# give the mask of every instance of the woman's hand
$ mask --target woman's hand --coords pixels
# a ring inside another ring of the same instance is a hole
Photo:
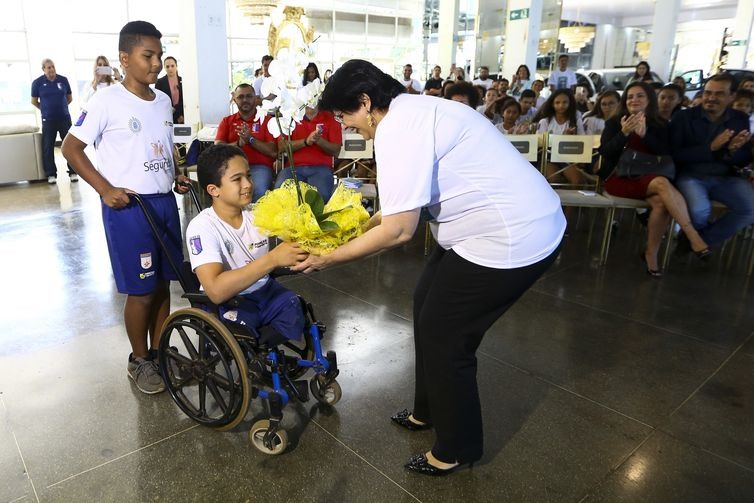
[[[642,138],[646,135],[646,118],[643,112],[639,112],[636,116],[636,125],[634,129],[635,134]]]
[[[625,116],[620,118],[621,126],[621,131],[625,136],[629,136],[633,132],[634,132],[637,126],[637,116],[632,114],[632,115]]]
[[[323,256],[310,254],[306,259],[296,265],[291,267],[291,271],[298,272],[302,272],[306,274],[326,269],[330,265],[327,259],[327,256]]]
[[[277,245],[269,254],[277,267],[288,267],[297,265],[306,259],[309,254],[301,248],[299,244],[283,242]]]
[[[571,128],[567,128],[564,132],[565,135],[575,135],[577,132],[577,128],[575,127],[569,127]]]

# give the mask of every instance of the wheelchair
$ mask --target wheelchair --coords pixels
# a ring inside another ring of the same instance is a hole
[[[223,319],[217,306],[200,290],[198,281],[187,260],[180,265],[174,263],[147,206],[138,194],[130,194],[140,206],[158,242],[162,248],[191,306],[171,313],[162,327],[158,356],[159,367],[167,389],[175,403],[189,418],[202,425],[222,431],[233,429],[245,419],[251,400],[258,398],[266,402],[270,417],[258,420],[250,427],[249,435],[252,445],[264,454],[275,455],[283,453],[288,445],[287,432],[281,426],[284,408],[291,399],[306,403],[312,396],[321,403],[332,407],[341,399],[342,391],[336,379],[338,372],[336,352],[330,351],[323,355],[321,341],[326,329],[325,325],[316,319],[312,305],[299,296],[305,319],[305,327],[301,342],[285,339],[269,327],[256,329]],[[201,207],[194,188],[190,185],[190,194],[198,211]],[[224,303],[229,307],[236,307],[240,301],[236,298]],[[285,275],[287,271],[276,271],[273,276]],[[309,379],[304,379],[311,370],[314,375]]]

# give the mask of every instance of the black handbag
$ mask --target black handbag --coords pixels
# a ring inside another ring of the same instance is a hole
[[[622,152],[615,170],[615,175],[622,177],[637,177],[645,175],[656,175],[665,177],[672,180],[675,176],[675,166],[672,157],[668,155],[653,155],[627,148]]]

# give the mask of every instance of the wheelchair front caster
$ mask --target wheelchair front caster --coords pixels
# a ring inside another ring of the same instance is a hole
[[[310,389],[315,399],[321,403],[332,406],[339,402],[342,396],[342,391],[338,382],[334,379],[328,381],[324,375],[315,375],[310,382]]]
[[[288,444],[288,439],[286,431],[281,429],[276,431],[270,440],[270,445],[265,445],[265,437],[270,427],[270,421],[266,419],[255,422],[252,426],[249,433],[250,440],[256,449],[265,454],[272,455],[278,455],[284,452]]]

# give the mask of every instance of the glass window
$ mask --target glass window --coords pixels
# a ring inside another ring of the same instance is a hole
[[[32,112],[34,109],[31,103],[31,80],[28,76],[32,74],[28,62],[6,62],[0,62],[0,109],[4,112]],[[34,79],[42,75],[41,70],[35,73]]]
[[[126,6],[127,2],[123,0],[115,1],[89,0],[77,0],[75,8],[76,14],[71,16],[71,25],[67,28],[74,32],[91,33],[118,33],[128,19]],[[152,2],[156,4],[160,2]]]
[[[113,65],[113,59],[117,62],[118,46],[118,35],[115,33],[110,34],[100,33],[73,33],[72,38],[74,54],[74,58],[78,60],[91,60],[93,66],[96,57],[103,54],[107,56]]]
[[[178,0],[162,0],[158,1],[150,0],[128,0],[128,20],[144,20],[153,23],[156,27],[163,35],[175,35],[180,33],[180,20],[182,8],[191,8],[191,6],[182,5]]]
[[[0,30],[19,31],[25,30],[23,9],[22,4],[22,0],[4,0],[2,6],[2,16],[0,16]]]
[[[25,32],[0,32],[0,60],[11,61],[27,60],[27,51],[26,36]]]

